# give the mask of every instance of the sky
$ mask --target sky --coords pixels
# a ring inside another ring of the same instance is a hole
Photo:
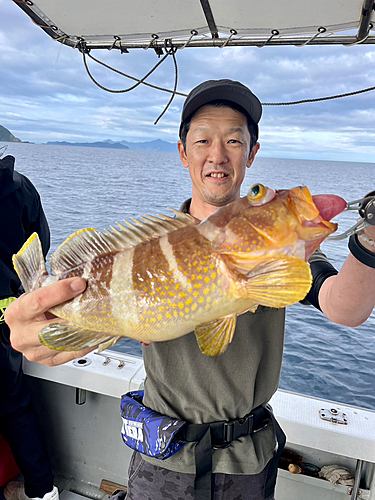
[[[160,139],[171,142],[177,142],[180,116],[184,98],[177,96],[157,126],[153,124],[168,102],[169,94],[141,86],[126,94],[110,94],[98,88],[90,79],[85,71],[80,51],[55,42],[41,29],[11,0],[0,0],[0,123],[23,141],[42,143],[51,141],[90,142],[106,140],[139,142]],[[179,71],[178,91],[187,93],[195,86],[207,79],[229,78],[238,80],[250,87],[263,103],[284,102],[335,95],[375,86],[375,44],[350,47],[337,46],[287,47],[258,47],[200,49],[186,48],[176,53]],[[287,106],[265,106],[260,124],[260,156],[375,163],[375,90],[356,96],[316,103]],[[143,77],[158,61],[154,50],[132,49],[129,54],[122,54],[118,51],[94,51],[94,56],[137,78]],[[89,65],[95,78],[104,86],[114,89],[128,88],[133,82],[110,72],[89,60]],[[147,81],[172,90],[174,83],[174,65],[170,56]]]

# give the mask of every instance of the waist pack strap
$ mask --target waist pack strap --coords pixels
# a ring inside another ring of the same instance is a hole
[[[271,409],[269,412],[273,425],[277,444],[277,448],[275,453],[269,464],[267,477],[265,485],[265,498],[270,497],[274,491],[277,475],[278,466],[279,460],[286,443],[286,436],[281,427],[277,421]]]
[[[182,430],[182,440],[189,442],[197,442],[195,450],[196,473],[195,482],[195,500],[206,500],[211,499],[212,459],[212,450],[216,448],[224,448],[229,446],[231,441],[243,436],[252,434],[266,426],[270,413],[267,408],[260,406],[252,411],[251,413],[242,418],[226,422],[216,422],[204,424],[187,424]]]

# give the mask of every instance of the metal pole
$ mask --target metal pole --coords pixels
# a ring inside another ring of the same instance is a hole
[[[357,463],[355,473],[354,483],[352,491],[351,500],[356,500],[358,495],[362,468],[363,464],[363,460],[357,460]]]

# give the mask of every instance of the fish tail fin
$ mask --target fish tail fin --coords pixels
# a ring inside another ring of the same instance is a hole
[[[22,247],[12,258],[13,265],[19,277],[23,287],[27,293],[40,288],[43,282],[48,275],[45,263],[41,242],[37,233],[33,233],[24,244]]]

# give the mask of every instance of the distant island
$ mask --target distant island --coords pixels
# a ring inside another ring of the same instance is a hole
[[[177,145],[174,143],[167,142],[160,139],[146,142],[129,142],[124,140],[116,142],[108,139],[108,140],[97,142],[88,142],[80,143],[76,142],[56,141],[50,141],[45,144],[49,145],[72,146],[93,147],[110,148],[119,149],[138,150],[149,151],[172,152],[177,153]]]
[[[159,139],[151,141],[141,142],[115,141],[108,139],[103,141],[87,142],[48,141],[45,145],[72,146],[90,147],[109,148],[113,149],[134,150],[169,152],[177,153],[177,144],[164,141]],[[29,141],[22,141],[16,137],[6,128],[0,125],[0,142],[6,142],[29,143]]]
[[[0,125],[0,142],[15,142],[19,143],[22,142],[19,138],[15,137],[9,130],[4,127]]]

